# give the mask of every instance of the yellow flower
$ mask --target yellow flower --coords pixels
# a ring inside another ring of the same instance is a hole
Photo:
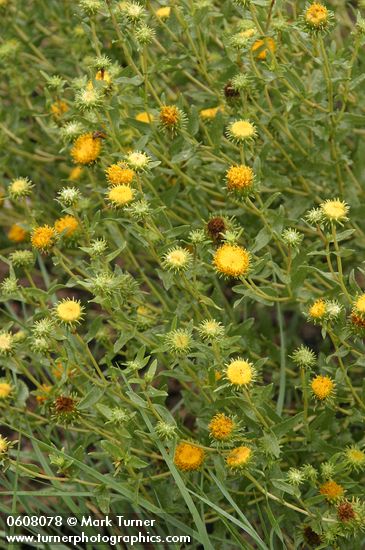
[[[326,312],[326,305],[324,300],[322,299],[317,299],[310,308],[308,312],[308,315],[311,319],[316,320],[321,319],[325,316]]]
[[[97,137],[94,138],[92,133],[87,133],[78,137],[75,141],[71,151],[71,155],[75,163],[84,164],[84,165],[89,164],[93,162],[97,159],[100,154],[101,148],[101,139]]]
[[[221,107],[216,107],[214,108],[210,108],[204,109],[200,111],[200,117],[205,120],[213,119],[221,109]]]
[[[267,56],[268,51],[274,53],[276,48],[275,41],[270,37],[266,38],[255,41],[251,48],[252,53],[258,52],[256,54],[256,58],[260,60],[265,60]]]
[[[36,399],[39,404],[43,403],[47,400],[52,389],[52,385],[42,384],[41,385],[38,390],[38,392],[36,396]]]
[[[112,80],[112,78],[109,72],[104,70],[98,70],[95,76],[95,80],[107,82],[106,83],[109,85],[111,84]]]
[[[225,275],[233,277],[238,277],[247,273],[250,265],[250,256],[245,248],[235,245],[225,243],[216,250],[214,257],[214,264],[217,271]]]
[[[9,444],[6,438],[3,438],[0,434],[0,456],[5,454],[7,452],[9,445]]]
[[[47,225],[43,225],[45,226],[40,226],[36,228],[32,231],[31,238],[31,243],[33,247],[43,252],[47,251],[54,245],[56,238],[56,233],[54,229]]]
[[[347,463],[353,470],[363,470],[365,467],[365,452],[355,446],[351,446],[346,449],[344,453],[344,456]]]
[[[81,177],[83,170],[84,169],[80,166],[75,166],[75,167],[71,169],[68,179],[71,181],[75,181],[79,179]]]
[[[229,363],[226,369],[226,376],[229,381],[232,385],[239,386],[248,386],[254,380],[255,376],[255,370],[252,363],[240,358],[237,358]]]
[[[178,107],[174,105],[168,106],[170,105],[163,105],[160,110],[159,118],[161,126],[170,131],[175,132],[184,120],[182,111]]]
[[[134,190],[130,186],[121,184],[122,185],[117,185],[109,189],[107,196],[108,200],[116,207],[120,207],[125,205],[132,201],[134,197]]]
[[[0,381],[0,399],[6,399],[11,393],[13,388],[12,387],[8,382]]]
[[[156,10],[156,16],[162,19],[166,19],[169,18],[171,11],[171,7],[167,6],[164,6]]]
[[[144,171],[149,169],[149,164],[150,166],[151,159],[146,153],[139,151],[132,151],[126,156],[126,160],[133,170],[138,171]]]
[[[213,438],[221,441],[229,439],[235,427],[235,422],[230,418],[223,413],[218,413],[213,417],[208,426],[210,434]]]
[[[338,484],[334,481],[331,480],[326,482],[321,485],[319,490],[321,495],[324,495],[329,502],[338,500],[343,497],[344,493],[344,488],[340,485]]]
[[[352,311],[353,315],[357,315],[363,318],[365,315],[365,293],[362,293],[356,300],[353,305],[353,309]]]
[[[334,388],[334,383],[330,377],[318,375],[312,380],[311,385],[312,390],[315,396],[320,400],[325,400],[329,398],[333,394]]]
[[[248,463],[252,457],[252,451],[249,447],[245,446],[242,446],[235,448],[230,452],[226,458],[226,462],[228,467],[232,469],[239,469],[245,467]]]
[[[13,350],[13,335],[7,332],[3,332],[1,333],[0,334],[0,356],[3,355],[10,355]]]
[[[153,115],[146,112],[141,112],[137,114],[135,118],[137,121],[145,123],[149,123],[153,122],[154,118]]]
[[[252,169],[245,165],[239,165],[230,167],[226,174],[227,184],[227,188],[230,190],[236,189],[237,190],[247,190],[251,188],[253,183],[254,178],[254,174]]]
[[[256,137],[257,133],[256,128],[254,124],[246,120],[237,120],[229,125],[227,131],[228,136],[232,141],[236,141],[238,143],[242,143],[251,140]]]
[[[349,210],[349,206],[345,202],[338,199],[332,200],[327,200],[319,206],[323,216],[328,220],[334,222],[340,222],[348,220],[347,215]]]
[[[308,8],[305,13],[305,19],[307,23],[310,27],[319,28],[325,26],[328,21],[329,13],[327,8],[323,4],[319,3],[313,3]]]
[[[60,118],[63,114],[67,112],[69,109],[68,105],[63,101],[61,100],[57,100],[56,102],[51,105],[51,111],[52,115],[56,118]]]
[[[70,237],[76,232],[79,227],[79,222],[75,217],[70,215],[65,215],[67,216],[62,217],[55,221],[54,226],[55,231],[59,234],[63,233],[64,237]]]
[[[189,265],[191,261],[191,256],[190,252],[186,249],[181,247],[176,247],[169,250],[164,256],[163,264],[165,268],[170,269],[174,271],[180,271],[186,269]]]
[[[108,167],[105,171],[105,173],[109,183],[113,185],[121,185],[119,184],[127,185],[131,184],[135,176],[135,172],[122,163],[118,164],[113,164]]]
[[[20,197],[24,197],[30,195],[32,190],[33,184],[28,178],[24,177],[20,177],[13,180],[10,185],[8,189],[9,194],[10,198],[14,198],[15,199]]]
[[[185,471],[191,471],[199,469],[203,462],[205,457],[205,453],[203,449],[195,445],[190,444],[186,443],[180,443],[176,448],[174,458],[174,462],[178,469]]]
[[[79,301],[70,298],[66,298],[66,299],[56,304],[55,311],[58,318],[67,325],[71,325],[75,323],[79,323],[82,318],[83,314],[83,307],[81,306]]]
[[[14,242],[19,243],[17,242],[22,242],[26,239],[27,235],[27,231],[17,224],[13,224],[10,228],[7,234],[8,239]]]

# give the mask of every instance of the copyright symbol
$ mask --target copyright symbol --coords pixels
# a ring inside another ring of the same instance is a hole
[[[70,526],[75,526],[77,523],[77,518],[75,517],[71,517],[67,518],[67,524]]]

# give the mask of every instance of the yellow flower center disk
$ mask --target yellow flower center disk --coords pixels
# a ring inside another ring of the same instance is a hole
[[[66,300],[58,304],[56,310],[59,318],[66,323],[72,323],[77,321],[80,319],[82,312],[80,304],[76,301],[69,299],[71,300]]]
[[[355,305],[355,307],[358,313],[365,313],[365,294],[363,294],[356,300]]]
[[[186,471],[191,471],[196,470],[200,467],[204,460],[205,456],[204,450],[197,446],[185,443],[180,443],[176,448],[175,452],[174,461],[175,465],[181,470]]]
[[[57,220],[56,221],[54,225],[55,231],[60,234],[64,232],[65,237],[71,237],[77,230],[79,226],[79,224],[77,220],[74,216],[68,215],[65,216]]]
[[[214,256],[214,264],[218,272],[219,272],[228,276],[237,277],[246,274],[249,268],[250,260],[249,254],[245,248],[229,244],[225,244],[218,248]]]
[[[4,399],[8,397],[12,391],[12,388],[10,384],[6,382],[1,382],[0,385],[0,399]]]
[[[45,250],[51,247],[54,243],[56,235],[54,229],[47,225],[45,225],[34,229],[32,233],[31,240],[32,245],[36,248],[40,250]]]
[[[71,152],[74,162],[81,164],[89,164],[97,159],[100,153],[101,149],[101,138],[94,138],[92,133],[88,133],[82,135],[77,138],[72,148]]]
[[[249,167],[245,165],[239,165],[237,166],[232,166],[227,172],[226,179],[227,177],[227,186],[229,190],[236,189],[238,190],[250,188],[253,182],[253,176],[254,178],[253,170]]]
[[[265,60],[267,56],[268,51],[274,53],[276,48],[275,41],[270,37],[266,37],[268,38],[258,40],[252,45],[251,50],[251,51],[255,53],[256,51],[256,58],[260,60]]]
[[[250,459],[252,454],[252,450],[248,447],[244,446],[240,446],[232,450],[227,457],[226,460],[227,465],[232,468],[238,468],[246,465]]]
[[[135,173],[133,170],[123,165],[113,164],[107,168],[105,172],[108,180],[110,184],[117,185],[130,185],[134,179]]]
[[[171,127],[175,126],[178,124],[180,117],[179,111],[177,107],[175,106],[162,106],[160,112],[160,121],[164,126]]]
[[[13,224],[10,228],[7,235],[9,239],[10,240],[14,242],[20,242],[24,241],[27,235],[27,232],[20,226],[16,224]]]
[[[154,116],[146,112],[140,112],[142,113],[138,113],[135,118],[137,121],[145,123],[149,123],[153,122]]]
[[[344,490],[342,486],[338,484],[334,481],[328,481],[326,482],[320,486],[320,494],[321,494],[325,496],[327,500],[331,501],[336,500],[343,496],[344,492]]]
[[[325,23],[328,18],[328,12],[327,8],[323,5],[319,3],[314,3],[306,10],[306,21],[313,26],[317,27]]]
[[[248,121],[242,121],[244,120],[240,121],[237,121],[232,124],[230,128],[230,131],[233,136],[237,138],[249,138],[255,135],[255,129],[253,125]]]
[[[240,386],[245,386],[250,384],[253,379],[253,371],[252,364],[244,360],[238,359],[231,362],[228,366],[226,372],[227,377],[230,382],[235,385]]]
[[[231,434],[234,428],[234,424],[233,420],[228,417],[225,414],[221,413],[214,416],[210,423],[208,427],[211,435],[218,440],[223,440],[228,438]]]
[[[118,206],[122,206],[128,203],[133,200],[134,194],[134,190],[127,185],[116,185],[109,190],[108,195],[108,199],[113,203]]]
[[[309,316],[315,319],[317,319],[321,318],[325,315],[326,311],[326,306],[324,300],[320,299],[313,304],[309,310]]]
[[[342,219],[345,219],[349,209],[346,203],[339,200],[330,200],[332,201],[327,201],[321,204],[321,209],[324,215],[330,220],[338,221]]]
[[[329,377],[325,376],[316,376],[312,381],[311,385],[313,392],[318,399],[323,400],[330,396],[334,388],[334,383]]]

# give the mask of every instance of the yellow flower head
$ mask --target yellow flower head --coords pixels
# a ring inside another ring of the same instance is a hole
[[[71,151],[71,155],[75,163],[83,164],[84,165],[89,164],[93,162],[99,157],[101,149],[101,139],[97,137],[94,138],[92,133],[87,133],[78,137],[75,141]]]
[[[173,105],[163,105],[160,110],[159,119],[161,126],[166,129],[174,133],[183,122],[184,124],[184,116],[181,110],[177,106]]]
[[[365,469],[365,452],[357,447],[355,446],[351,446],[346,449],[344,453],[344,457],[346,462],[351,469],[358,471]]]
[[[230,167],[226,174],[227,184],[227,188],[230,190],[236,190],[243,191],[251,189],[253,184],[254,179],[254,175],[253,170],[249,167],[245,165],[239,165]]]
[[[121,184],[122,185],[116,185],[109,189],[107,196],[108,200],[116,207],[120,207],[124,206],[133,200],[135,192],[129,185],[125,185]]]
[[[256,373],[252,363],[240,358],[238,358],[233,360],[227,365],[226,370],[226,377],[232,385],[240,387],[245,387],[251,384],[254,380]]]
[[[165,340],[168,347],[173,353],[180,354],[186,354],[190,351],[192,343],[191,333],[187,330],[182,329],[179,329],[168,332]]]
[[[11,354],[13,350],[13,335],[7,332],[1,332],[0,335],[0,357],[1,355],[5,356]]]
[[[64,101],[60,100],[57,101],[51,105],[51,111],[52,115],[56,118],[59,118],[65,113],[69,110],[68,106]]]
[[[6,438],[5,438],[0,435],[0,456],[5,454],[7,452],[9,445],[9,443]]]
[[[268,38],[256,40],[252,46],[251,50],[254,54],[256,51],[256,58],[259,60],[265,60],[268,52],[274,53],[276,48],[275,41],[270,37],[266,37]]]
[[[121,185],[119,184],[127,185],[131,184],[135,176],[135,172],[124,164],[120,163],[121,164],[113,164],[108,167],[105,171],[106,176],[109,183],[113,185]]]
[[[156,16],[160,18],[161,19],[165,19],[169,18],[171,11],[171,7],[167,6],[164,6],[156,10]]]
[[[225,243],[216,250],[214,257],[214,266],[219,273],[232,277],[238,277],[247,274],[250,266],[250,256],[248,252],[245,248],[239,246]]]
[[[75,167],[71,169],[68,179],[71,181],[76,181],[81,177],[83,170],[84,169],[80,166],[75,166]]]
[[[145,112],[141,112],[136,115],[135,119],[140,122],[146,123],[150,124],[149,123],[153,122],[154,118],[152,114]]]
[[[103,81],[109,85],[112,83],[112,78],[109,72],[105,70],[98,70],[95,76],[95,80],[99,81]]]
[[[25,197],[30,195],[32,190],[33,186],[32,182],[26,177],[21,177],[13,180],[10,184],[8,190],[10,198],[15,199],[21,197]]]
[[[187,269],[191,262],[192,257],[190,252],[185,248],[180,247],[176,247],[171,249],[164,255],[163,264],[164,267],[173,271],[181,271]]]
[[[329,13],[328,9],[324,5],[320,3],[315,2],[310,5],[307,9],[305,13],[305,20],[308,25],[313,28],[317,29],[323,27],[328,23]]]
[[[80,302],[72,298],[67,298],[55,305],[55,312],[59,320],[67,325],[71,325],[79,323],[81,321],[83,314],[83,308],[80,304]]]
[[[365,319],[365,293],[364,293],[357,297],[357,298],[353,304],[352,313],[353,316],[357,316],[363,320]]]
[[[311,386],[313,393],[317,399],[323,401],[329,398],[333,395],[335,385],[331,378],[327,376],[318,375],[311,381]]]
[[[176,448],[174,458],[174,462],[178,469],[185,471],[191,471],[199,469],[203,462],[205,457],[205,453],[203,449],[195,445],[190,444],[186,443],[180,443]]]
[[[324,202],[320,205],[320,209],[322,214],[325,219],[331,222],[337,222],[341,223],[347,220],[347,214],[349,210],[349,206],[345,202],[338,199],[328,200]]]
[[[336,501],[342,498],[344,494],[344,488],[340,485],[338,484],[334,481],[331,480],[326,482],[321,485],[319,490],[321,495],[325,496],[327,500],[331,502]]]
[[[13,389],[11,385],[8,382],[4,381],[0,381],[0,400],[2,399],[6,399],[11,394]]]
[[[256,128],[254,124],[246,120],[238,120],[233,122],[228,126],[227,133],[228,137],[233,141],[238,143],[242,143],[246,141],[249,141],[255,138],[257,134]]]
[[[54,229],[47,225],[43,225],[45,226],[40,226],[35,228],[32,232],[31,237],[31,243],[33,247],[43,252],[48,251],[54,245],[56,238],[56,233]]]
[[[230,438],[235,427],[235,422],[231,418],[227,416],[223,413],[218,413],[213,417],[208,426],[211,437],[217,440],[222,441],[226,440]]]
[[[49,397],[49,395],[52,389],[52,385],[42,384],[41,385],[37,392],[36,398],[37,402],[41,404],[45,402]]]
[[[309,317],[313,320],[318,320],[323,319],[323,318],[326,314],[326,304],[324,300],[322,299],[317,299],[309,309],[308,314]]]
[[[215,108],[210,108],[204,109],[200,111],[200,117],[204,120],[210,120],[216,117],[217,113],[222,109],[219,107],[213,107]]]
[[[226,463],[229,468],[234,470],[239,469],[246,467],[252,457],[252,451],[249,447],[245,446],[241,446],[236,448],[235,448],[230,452],[226,458]]]
[[[136,171],[144,171],[148,170],[150,165],[151,159],[146,153],[139,151],[131,151],[126,157],[126,161],[129,166]]]
[[[13,224],[10,228],[7,234],[8,239],[14,242],[19,243],[17,242],[22,242],[26,239],[27,235],[27,231],[17,224]]]
[[[76,218],[70,215],[65,215],[67,216],[62,217],[55,221],[54,226],[55,231],[59,234],[63,234],[67,238],[71,237],[79,228],[79,224]]]

